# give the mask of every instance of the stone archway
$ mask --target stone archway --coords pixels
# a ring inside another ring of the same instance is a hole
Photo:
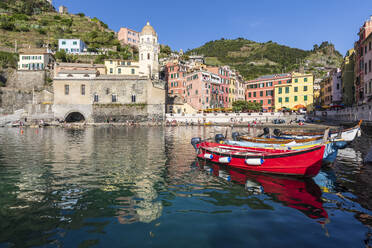
[[[65,121],[68,123],[78,122],[82,122],[86,120],[85,119],[84,115],[79,112],[71,112],[65,117]]]

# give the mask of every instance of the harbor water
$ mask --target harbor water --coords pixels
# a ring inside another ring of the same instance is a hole
[[[210,137],[217,133],[226,133],[226,127],[89,127],[85,129],[46,128],[34,129],[0,128],[0,248],[13,247],[234,247],[372,247],[372,165],[364,164],[363,160],[372,145],[372,134],[364,133],[346,149],[340,150],[335,163],[324,167],[314,179],[302,179],[261,174],[253,174],[195,160],[195,151],[190,142],[192,137]],[[262,130],[250,129],[251,134],[256,134]]]

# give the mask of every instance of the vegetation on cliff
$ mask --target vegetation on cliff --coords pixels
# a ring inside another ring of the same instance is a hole
[[[17,54],[13,53],[4,52],[0,51],[0,70],[4,68],[16,68],[17,66],[17,62],[18,58]]]
[[[136,51],[129,47],[122,47],[117,39],[115,32],[109,29],[108,26],[97,18],[90,18],[81,13],[75,14],[61,14],[57,13],[52,5],[47,0],[3,0],[0,4],[0,46],[4,49],[11,49],[15,47],[39,47],[47,45],[53,49],[57,49],[58,45],[58,39],[63,38],[78,38],[83,40],[87,44],[89,52],[95,52],[103,48],[111,50],[110,54],[101,57],[97,60],[101,60],[106,56],[111,56],[115,58],[132,59],[136,58]],[[72,56],[67,56],[69,60],[75,61],[80,59]]]
[[[232,40],[223,39],[211,41],[198,48],[187,51],[187,55],[195,54],[204,55],[206,58],[206,63],[210,65],[228,65],[236,69],[247,79],[252,79],[262,75],[286,72],[298,69],[302,66],[311,71],[319,69],[318,67],[335,67],[339,66],[342,60],[342,56],[335,50],[333,44],[324,41],[321,45],[315,45],[313,50],[308,51],[281,45],[271,41],[264,43],[260,43],[240,38]]]

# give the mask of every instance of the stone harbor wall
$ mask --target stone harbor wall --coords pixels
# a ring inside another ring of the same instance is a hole
[[[26,71],[16,71],[10,75],[6,83],[6,86],[12,88],[16,88],[22,90],[31,90],[33,89],[40,90],[44,88],[46,81],[46,72],[44,71],[28,71],[24,70]]]
[[[93,104],[93,119],[95,123],[114,122],[124,122],[129,121],[140,122],[144,122],[148,120],[148,115],[147,111],[148,107],[147,104],[140,103],[138,104]]]
[[[136,122],[159,121],[164,121],[165,113],[165,92],[164,83],[158,82],[154,83],[147,78],[119,76],[102,76],[92,79],[70,79],[58,78],[54,80],[54,102],[53,111],[56,117],[64,121],[70,113],[74,113],[83,115],[85,121],[98,123],[111,122],[123,122],[132,121]],[[67,84],[69,92],[65,95],[65,88]],[[81,94],[82,86],[85,90],[85,94]]]
[[[36,99],[36,103],[40,103],[45,100],[52,103],[53,99],[52,92],[43,90],[50,87],[46,85],[47,73],[46,71],[25,71],[7,70],[2,73],[0,78],[5,86],[0,88],[0,115],[11,114],[15,111],[21,109],[25,109],[27,104],[32,104]]]
[[[316,110],[315,115],[320,118],[329,121],[337,121],[352,122],[356,122],[360,120],[362,120],[367,123],[367,122],[371,123],[372,121],[372,103],[369,103],[364,105],[360,106],[351,107],[338,110],[326,111],[317,111]]]
[[[1,88],[0,89],[0,115],[11,114],[15,111],[20,109],[24,109],[26,105],[30,103],[32,100],[32,91],[23,91],[18,89],[3,87]]]

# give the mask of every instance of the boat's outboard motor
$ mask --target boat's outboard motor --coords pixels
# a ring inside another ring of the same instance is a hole
[[[233,132],[231,135],[233,140],[236,141],[237,141],[239,136],[240,136],[239,132]]]
[[[257,136],[257,137],[261,137],[267,135],[271,134],[270,133],[270,131],[268,127],[266,127],[263,129],[263,133]]]
[[[281,131],[278,129],[274,129],[274,131],[273,132],[275,136],[281,136]]]
[[[333,142],[333,147],[337,149],[343,149],[347,147],[348,143],[349,142],[343,141],[335,141],[337,142]]]
[[[195,137],[191,139],[191,143],[195,150],[197,150],[197,144],[201,143],[201,138],[199,137]]]
[[[217,143],[221,143],[219,142],[225,140],[225,136],[222,134],[216,134],[215,137],[215,142]]]

